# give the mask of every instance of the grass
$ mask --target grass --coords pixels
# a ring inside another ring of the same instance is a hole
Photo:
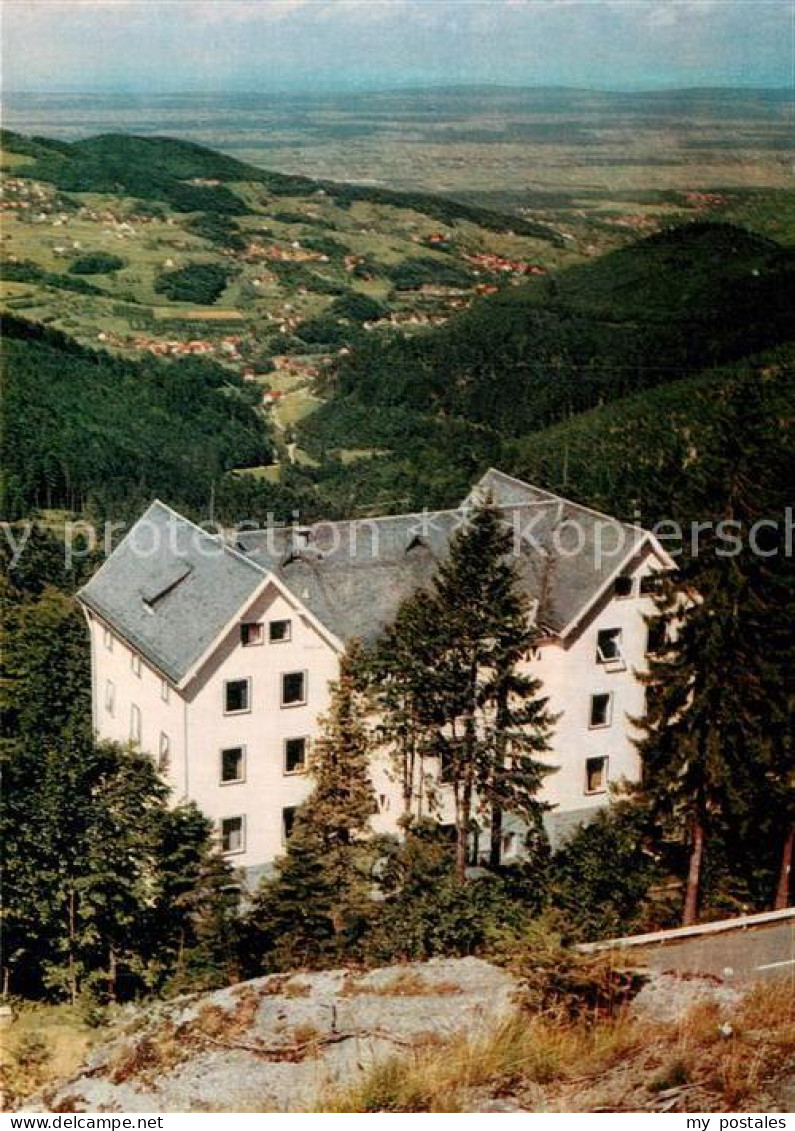
[[[279,464],[263,465],[234,469],[233,474],[244,477],[275,483],[280,481],[281,468]]]
[[[340,993],[344,996],[412,997],[417,996],[446,996],[460,994],[462,991],[460,986],[452,982],[440,982],[426,979],[419,971],[407,969],[398,971],[394,977],[387,983],[376,984],[366,978],[358,979],[347,979]]]
[[[24,1005],[14,1016],[10,1024],[2,1032],[0,1040],[0,1089],[8,1107],[53,1081],[67,1077],[77,1070],[93,1043],[102,1036],[102,1030],[89,1026],[75,1007],[64,1005]]]
[[[627,1111],[660,1110],[662,1105],[682,1104],[681,1111],[735,1111],[775,1110],[775,1083],[795,1070],[795,987],[783,984],[758,987],[732,1014],[727,1031],[724,1017],[715,1005],[697,1005],[680,1023],[667,1025],[634,1018],[625,1010],[595,1023],[587,1017],[570,1023],[549,1015],[517,1014],[494,1032],[416,1050],[410,1057],[395,1058],[374,1068],[353,1088],[330,1095],[320,1110],[330,1112],[470,1112],[486,1098],[512,1097],[523,1110],[580,1111],[620,1110]]]

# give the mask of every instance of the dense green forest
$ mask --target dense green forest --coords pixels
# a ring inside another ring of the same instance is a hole
[[[255,409],[256,394],[230,372],[204,360],[134,362],[80,346],[62,334],[8,316],[2,320],[3,358],[4,513],[14,519],[40,507],[82,510],[90,501],[104,505],[144,506],[156,495],[191,506],[205,505],[215,481],[230,467],[267,462],[272,450],[266,421]]]
[[[338,368],[333,393],[369,405],[404,408],[485,425],[511,437],[566,418],[572,414],[788,340],[794,332],[790,295],[795,285],[795,256],[771,241],[729,225],[695,223],[667,231],[567,271],[489,296],[443,327],[384,345],[379,342],[361,346]]]

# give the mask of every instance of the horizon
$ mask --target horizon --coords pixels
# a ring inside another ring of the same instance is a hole
[[[791,93],[795,102],[795,89],[790,82],[760,84],[756,82],[710,83],[683,85],[674,84],[638,85],[589,85],[557,83],[504,83],[480,81],[470,83],[437,81],[432,83],[382,86],[333,86],[310,89],[286,86],[239,88],[223,91],[194,88],[136,90],[120,87],[65,87],[60,89],[4,88],[0,91],[0,99],[11,97],[89,97],[98,96],[143,99],[186,97],[208,98],[215,97],[237,97],[282,96],[291,98],[336,97],[355,97],[366,94],[385,95],[404,95],[459,91],[530,92],[550,92],[617,95],[649,94],[695,94],[737,92],[748,93]]]
[[[181,93],[348,94],[463,87],[558,88],[624,92],[703,88],[778,89],[792,85],[794,20],[789,0],[722,3],[717,0],[211,0],[59,0],[6,0],[3,52],[6,91],[10,94],[168,95]]]

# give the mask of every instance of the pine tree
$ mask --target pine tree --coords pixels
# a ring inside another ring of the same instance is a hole
[[[547,750],[553,722],[539,683],[525,668],[535,638],[528,605],[511,559],[512,535],[502,524],[497,509],[486,504],[474,510],[451,543],[448,558],[441,564],[431,592],[418,594],[403,605],[393,627],[377,650],[371,670],[375,703],[384,725],[384,734],[397,751],[405,795],[418,785],[413,759],[437,758],[442,783],[450,787],[455,805],[458,879],[464,883],[473,823],[478,809],[487,814],[491,829],[490,864],[501,865],[502,812],[516,813],[537,831],[546,806],[537,798],[545,776],[553,769],[537,758]]]
[[[154,988],[175,992],[212,989],[239,980],[240,921],[239,916],[240,889],[237,876],[214,843],[212,824],[192,803],[167,810],[162,814],[157,835],[155,880],[149,915],[147,981]]]
[[[658,622],[668,642],[643,679],[647,686],[647,715],[639,722],[644,732],[639,748],[643,764],[642,794],[665,836],[685,842],[689,854],[683,920],[687,924],[697,921],[706,849],[714,838],[732,855],[738,872],[760,860],[760,831],[769,828],[772,811],[781,836],[783,873],[793,818],[792,783],[792,638],[787,622],[787,592],[792,609],[792,570],[783,545],[783,503],[780,453],[773,445],[757,389],[748,381],[723,408],[721,427],[726,441],[702,472],[704,488],[699,501],[698,483],[693,490],[693,511],[714,520],[696,553],[688,552],[677,580],[666,585],[658,600]],[[752,544],[750,531],[761,519],[776,524],[771,546]]]
[[[365,704],[355,681],[356,649],[342,659],[339,680],[333,688],[331,706],[312,749],[310,771],[314,780],[314,791],[297,813],[285,856],[277,863],[275,879],[265,882],[256,895],[249,919],[267,964],[279,968],[323,962],[350,953],[372,912],[372,875],[379,844],[371,835],[370,820],[377,810],[369,772],[371,746],[365,722]]]
[[[364,660],[362,678],[367,685],[378,722],[377,734],[382,747],[388,751],[400,786],[403,808],[402,823],[407,826],[413,821],[421,821],[436,812],[439,800],[438,784],[429,769],[436,752],[436,735],[444,720],[444,702],[438,686],[439,660],[442,644],[439,638],[440,620],[438,607],[430,594],[420,591],[400,607],[394,621]]]
[[[221,961],[220,952],[228,953],[235,927],[230,892],[222,899],[229,872],[213,855],[209,823],[194,811],[168,810],[168,791],[146,755],[94,740],[91,728],[86,628],[72,598],[29,577],[26,592],[9,587],[3,694],[3,802],[0,825],[3,860],[3,982],[11,993],[76,998],[86,989],[106,999],[161,987],[177,963],[180,951],[196,957],[195,968],[212,960],[217,968],[216,983],[234,975],[233,959]]]
[[[446,776],[451,784],[455,801],[457,838],[457,872],[460,883],[465,880],[469,840],[474,804],[489,807],[494,834],[490,856],[492,865],[500,864],[499,840],[503,810],[515,813],[537,828],[546,806],[537,797],[545,777],[552,769],[534,757],[547,750],[554,720],[548,711],[546,700],[539,696],[540,682],[521,669],[522,662],[528,659],[534,640],[527,599],[521,590],[515,567],[511,561],[512,535],[501,523],[498,510],[487,503],[476,509],[451,544],[448,558],[440,566],[434,588],[444,652],[439,666],[440,694],[445,700],[445,726],[438,738]]]

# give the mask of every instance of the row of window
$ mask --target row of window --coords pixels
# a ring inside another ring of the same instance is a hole
[[[625,663],[622,650],[622,628],[607,628],[599,630],[597,635],[596,662],[606,666]],[[667,642],[667,631],[665,623],[656,618],[648,627],[647,634],[646,654],[653,654],[662,650]]]
[[[137,678],[142,678],[143,667],[141,657],[136,652],[131,652],[130,657],[130,666],[133,673]],[[161,698],[164,702],[168,702],[170,697],[170,686],[166,679],[160,678],[160,692]],[[113,651],[113,647],[114,637],[110,630],[106,628],[103,635],[104,644],[108,651]]]
[[[266,625],[262,622],[243,622],[240,627],[241,644],[244,648],[264,644],[266,636]],[[288,619],[281,619],[268,622],[267,629],[267,638],[270,643],[280,643],[290,641],[292,636],[292,622]]]
[[[649,596],[659,592],[661,583],[661,574],[650,573],[640,578],[636,590],[636,578],[631,575],[621,575],[615,579],[613,588],[614,596],[618,598],[628,598],[636,595]]]
[[[225,681],[223,697],[225,715],[250,713],[252,705],[252,679],[249,677],[240,679]],[[299,706],[307,703],[307,695],[308,676],[306,671],[282,673],[280,703],[281,707]]]
[[[220,823],[220,829],[221,849],[224,854],[235,854],[244,852],[246,848],[246,817],[241,815],[223,818]],[[282,841],[284,844],[292,833],[297,807],[293,806],[283,808],[281,826]]]
[[[220,784],[231,784],[244,782],[246,777],[246,746],[236,746],[223,749],[220,753]],[[307,768],[309,740],[306,736],[286,738],[283,745],[283,773],[289,775],[303,773]]]
[[[221,846],[223,853],[231,855],[244,852],[246,848],[246,815],[237,815],[223,818],[220,823]],[[608,785],[608,756],[596,756],[587,759],[585,769],[585,793],[596,794],[606,792]],[[297,806],[282,808],[281,830],[282,842],[286,842],[292,832]],[[382,796],[379,800],[381,810],[388,808],[387,799]],[[233,751],[224,751],[221,755],[231,754]],[[287,740],[289,741],[302,741],[306,740]]]

